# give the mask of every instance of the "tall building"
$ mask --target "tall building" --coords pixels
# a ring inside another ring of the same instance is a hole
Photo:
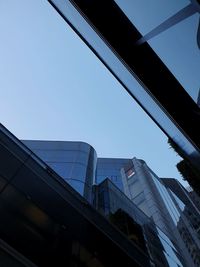
[[[200,199],[196,193],[192,190],[189,191],[184,188],[180,183],[178,180],[171,178],[161,178],[161,179],[165,186],[171,190],[184,204],[190,212],[197,216],[199,216],[200,214],[200,207],[199,202],[200,204]]]
[[[197,209],[191,204],[192,209],[181,201],[181,197],[183,200],[184,192],[181,187],[176,183],[177,186],[170,190],[169,183],[172,187],[174,180],[166,180],[167,187],[165,184],[164,179],[160,179],[147,165],[143,160],[133,158],[133,165],[131,171],[132,175],[130,175],[130,170],[122,169],[122,178],[124,185],[124,189],[125,193],[148,217],[152,218],[156,225],[168,236],[176,243],[186,257],[184,258],[190,261],[191,266],[200,266],[200,241],[198,231],[198,224],[200,217]]]
[[[123,187],[121,175],[121,171],[122,167],[132,165],[132,159],[101,158],[97,158],[97,154],[95,150],[92,146],[88,144],[83,142],[61,141],[48,141],[26,140],[21,141],[26,145],[39,157],[44,161],[68,183],[77,191],[88,200],[91,200],[91,189],[93,184],[98,184],[103,181],[107,177],[109,177],[115,185],[123,191]]]
[[[188,203],[189,199],[186,192],[179,183],[172,179],[160,179],[148,166],[144,161],[136,158],[130,159],[98,158],[95,151],[87,144],[76,142],[33,141],[22,141],[27,145],[50,166],[63,177],[65,181],[69,182],[71,178],[79,183],[70,184],[91,203],[111,201],[108,195],[92,194],[92,184],[97,185],[102,183],[107,178],[130,199],[131,203],[141,210],[171,241],[177,247],[185,261],[185,265],[190,266],[198,266],[200,263],[200,246],[198,222],[200,221],[200,216],[197,210],[193,207],[195,212],[192,212]],[[80,165],[80,154],[84,153],[85,157],[83,163],[85,163],[82,174],[75,171],[76,167]],[[89,176],[86,175],[87,165],[91,158],[92,170]],[[122,208],[122,198],[116,199],[112,197],[112,202],[118,203],[117,207]],[[109,212],[104,202],[104,216]],[[82,146],[87,148],[87,152],[82,150],[77,148]],[[91,152],[87,153],[92,149],[92,158],[88,156]],[[101,204],[97,209],[101,211]],[[76,157],[75,158],[73,150],[74,148]],[[128,212],[124,207],[123,211]],[[67,173],[69,175],[62,175]],[[82,189],[80,191],[80,184]]]
[[[95,177],[96,165],[97,157],[96,152],[93,147],[86,143],[82,142],[56,141],[45,141],[23,140],[23,143],[29,147],[34,153],[44,161],[57,173],[68,183],[74,188],[83,196],[89,201],[91,201],[91,194],[92,186],[95,181]]]
[[[0,256],[4,266],[88,266],[118,266],[119,262],[126,266],[160,266],[160,262],[165,266],[200,266],[199,240],[194,227],[195,219],[189,213],[189,207],[198,212],[194,207],[183,202],[178,196],[180,192],[170,189],[142,160],[134,159],[126,165],[122,166],[120,161],[107,169],[105,159],[96,177],[95,172],[98,168],[94,151],[88,151],[83,155],[84,148],[79,151],[83,157],[80,161],[70,155],[68,160],[64,152],[65,148],[59,148],[59,153],[48,153],[45,147],[38,157],[4,128],[0,126],[0,147],[1,151],[0,178],[0,211],[1,215],[0,232]],[[141,30],[145,25],[138,28],[127,3],[132,1],[82,0],[48,0],[56,10],[100,59],[124,87],[131,96],[136,100],[167,135],[172,138],[184,157],[191,165],[200,170],[200,124],[199,108],[180,82],[173,65],[168,64],[156,50],[162,51],[149,45],[148,40],[171,28],[185,20],[190,16],[197,15],[200,11],[199,0],[194,0],[183,6],[169,17],[142,36]],[[122,189],[129,199],[131,210],[136,206],[145,213],[149,220],[157,225],[153,231],[154,226],[145,228],[148,220],[140,220],[125,208],[128,203],[128,199],[124,207],[127,211],[121,210],[123,196],[114,210],[113,205],[117,200],[117,189],[109,192],[111,183],[107,180],[107,191],[102,196],[103,186],[103,181],[93,196],[92,185],[96,181],[102,181],[103,176],[108,174],[111,180],[115,181],[115,185]],[[104,203],[104,217],[110,212],[110,221],[117,226],[114,227],[89,205],[85,198],[96,206],[101,211],[101,202]],[[197,45],[199,48],[199,27],[197,23]],[[159,22],[156,5],[153,13]],[[180,250],[185,260],[184,265],[179,255]],[[80,194],[74,191],[66,181],[72,185]],[[165,58],[169,51],[165,51],[163,58]],[[162,252],[157,248],[162,244]],[[121,180],[118,172],[121,167]],[[196,185],[200,178],[195,177]],[[154,241],[156,245],[150,243],[149,239]],[[140,86],[135,86],[135,80]],[[44,163],[39,157],[44,157]],[[151,21],[146,21],[147,26]],[[174,38],[173,33],[170,43]]]
[[[71,267],[102,267],[119,266],[119,262],[125,266],[150,267],[150,256],[138,246],[137,242],[131,241],[120,231],[110,223],[101,215],[78,193],[44,162],[5,128],[0,124],[0,215],[1,219],[0,226],[0,265],[3,267],[44,267],[48,266]]]
[[[185,217],[186,220],[188,225],[188,230],[186,230],[186,229],[183,223],[179,222],[178,227],[179,231],[181,234],[183,239],[185,239],[185,242],[190,249],[191,253],[194,258],[195,252],[196,250],[199,255],[200,247],[200,211],[198,206],[198,202],[199,198],[195,193],[194,191],[189,192],[175,179],[165,178],[161,180],[165,185],[167,187],[171,190],[172,194],[173,194],[174,200],[182,211],[182,213],[181,218]],[[189,235],[186,231],[189,231],[190,233]]]
[[[102,214],[112,223],[127,235],[130,240],[137,241],[138,245],[144,250],[142,251],[148,251],[152,262],[152,266],[166,267],[167,266],[186,266],[185,261],[182,256],[178,246],[155,224],[151,218],[150,218],[140,209],[120,190],[116,186],[111,180],[107,179],[98,185],[94,186],[94,195],[95,193],[94,204],[95,208]],[[187,267],[188,266],[193,266],[188,263]]]

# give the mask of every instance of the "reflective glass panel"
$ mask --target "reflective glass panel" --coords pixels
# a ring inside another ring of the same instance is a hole
[[[200,15],[199,16],[200,7],[193,3],[198,1],[180,0],[175,1],[155,0],[151,1],[139,0],[134,1],[126,0],[115,0],[115,1],[134,25],[140,31],[142,35],[148,37],[148,34],[152,32],[152,36],[147,40],[150,45],[182,85],[195,102],[197,102],[200,85],[200,52],[197,41],[198,31]]]

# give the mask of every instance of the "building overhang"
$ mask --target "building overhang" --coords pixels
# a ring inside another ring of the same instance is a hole
[[[114,1],[100,0],[90,1],[92,0],[49,0],[50,3],[104,64],[124,87],[127,91],[141,106],[154,121],[164,132],[170,138],[178,145],[183,154],[195,164],[199,167],[200,157],[200,126],[200,113],[199,108],[180,83],[146,41],[138,46],[138,41],[143,37],[133,24]],[[139,82],[140,86],[135,86],[135,81]]]

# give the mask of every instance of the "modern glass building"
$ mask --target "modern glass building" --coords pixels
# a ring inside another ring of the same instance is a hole
[[[182,239],[186,241],[185,242],[190,251],[193,258],[195,259],[195,257],[199,258],[200,244],[200,211],[198,205],[199,197],[193,191],[189,192],[185,190],[181,184],[175,179],[166,178],[161,180],[165,184],[165,186],[168,187],[171,192],[175,202],[182,212],[182,218],[180,219],[184,218],[187,223],[187,230],[186,228],[184,224],[184,223],[179,222],[178,227],[180,234],[181,232]]]
[[[141,159],[98,159],[95,151],[90,145],[79,142],[24,141],[24,145],[2,126],[0,126],[0,212],[1,216],[0,231],[0,257],[2,266],[88,266],[118,266],[120,261],[125,266],[200,266],[199,211],[192,201],[186,201],[184,193],[161,180]],[[200,38],[200,26],[199,22],[200,4],[199,0],[185,0],[175,8],[171,8],[169,3],[157,12],[156,5],[150,11],[142,1],[111,0],[49,0],[49,2],[90,48],[131,95],[170,139],[188,165],[200,172],[200,112],[196,100],[197,92],[190,81],[199,79],[199,75],[196,71],[197,60],[189,76],[188,71],[176,73],[175,62],[181,62],[181,66],[187,66],[187,60],[183,62],[181,56],[170,64],[168,57],[176,54],[171,48],[179,31],[184,38],[188,33],[187,29],[195,29],[195,38],[190,38],[192,49],[183,51],[182,55],[193,51],[193,59],[199,58]],[[137,19],[137,13],[145,15],[146,9],[151,14],[144,23]],[[102,216],[88,203],[93,203]],[[184,81],[183,76],[187,76],[189,83]],[[197,184],[200,179],[197,174],[195,178]],[[156,18],[152,26],[150,18]],[[186,24],[192,18],[194,23]],[[112,224],[107,221],[103,216],[107,217]],[[119,189],[124,191],[125,195]]]
[[[83,196],[101,212],[105,216],[111,213],[116,212],[120,209],[124,212],[128,213],[131,218],[135,220],[136,210],[140,209],[140,216],[143,216],[157,226],[163,234],[167,236],[182,255],[184,264],[190,266],[198,266],[200,262],[199,256],[200,252],[199,228],[200,216],[199,210],[195,206],[186,191],[175,179],[160,179],[147,165],[144,161],[136,158],[130,159],[98,158],[96,152],[90,145],[80,142],[37,141],[22,141],[40,157],[56,172],[78,192]],[[167,261],[169,263],[165,256],[162,262]],[[110,198],[109,190],[113,191]],[[93,186],[98,189],[92,190]],[[76,182],[71,184],[71,180]]]
[[[200,212],[200,208],[198,204],[199,201],[200,203],[200,199],[196,193],[192,190],[188,191],[182,186],[178,180],[171,178],[161,178],[161,179],[165,186],[169,188],[184,204],[185,206],[189,207],[190,210],[193,210],[193,213],[198,213]]]
[[[123,187],[121,175],[121,171],[122,167],[127,166],[128,166],[132,163],[131,159],[126,159],[108,158],[98,158],[97,161],[96,180],[96,184],[98,184],[105,180],[105,178],[109,178],[119,189],[123,191],[124,190]]]
[[[153,222],[149,217],[145,214],[120,190],[108,178],[94,188],[95,199],[94,204],[95,208],[122,231],[132,240],[137,240],[141,247],[145,246],[151,257],[152,266],[158,266],[162,267],[167,266],[191,266],[188,261],[188,265],[187,265],[181,254],[180,248],[157,226]]]
[[[199,211],[194,207],[196,206],[192,203],[185,205],[183,201],[181,201],[182,195],[184,191],[180,194],[181,187],[179,185],[179,191],[177,186],[170,190],[169,183],[171,187],[173,183],[168,180],[164,183],[164,179],[160,179],[147,165],[144,161],[135,158],[133,159],[132,174],[130,176],[130,171],[122,168],[122,178],[124,185],[124,189],[125,193],[148,217],[152,218],[157,226],[178,245],[184,253],[185,257],[192,266],[200,266],[200,241],[197,227],[200,217]]]
[[[24,140],[23,143],[29,147],[35,154],[48,164],[49,167],[57,173],[68,183],[74,188],[83,196],[89,201],[91,200],[91,188],[95,181],[95,176],[97,156],[95,151],[93,147],[86,143],[80,142],[54,141],[42,141]]]
[[[147,267],[150,266],[150,257],[137,244],[137,242],[130,241],[127,237],[111,224],[101,215],[79,194],[43,161],[5,128],[0,124],[0,215],[1,219],[0,226],[0,265],[3,267],[25,267],[67,266],[72,267],[76,266],[83,267],[103,267],[118,266],[120,262],[125,266]]]
[[[97,154],[95,150],[92,146],[88,144],[83,142],[61,141],[48,141],[26,140],[21,141],[26,145],[39,157],[44,161],[67,182],[77,191],[88,200],[92,199],[91,198],[91,189],[93,184],[98,184],[107,178],[111,179],[114,184],[123,191],[123,187],[121,175],[121,170],[123,166],[128,166],[133,163],[131,159],[102,158],[97,158]]]

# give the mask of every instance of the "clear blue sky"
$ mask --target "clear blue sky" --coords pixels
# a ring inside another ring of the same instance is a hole
[[[161,131],[132,99],[97,58],[93,54],[50,5],[47,1],[31,0],[5,0],[0,2],[0,30],[1,34],[0,51],[0,120],[6,127],[20,139],[63,140],[85,141],[94,146],[99,157],[136,157],[144,159],[147,163],[159,176],[180,178],[175,165],[180,159],[167,144],[167,139]]]

